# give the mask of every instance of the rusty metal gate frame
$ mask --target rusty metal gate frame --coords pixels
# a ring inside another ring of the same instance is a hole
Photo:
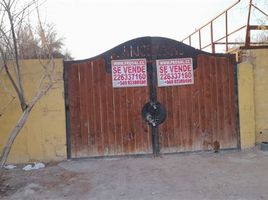
[[[149,49],[150,53],[149,60],[147,56],[142,56],[147,59],[148,86],[149,90],[149,97],[151,102],[157,102],[157,84],[156,63],[156,59],[161,59],[191,57],[193,58],[194,68],[195,69],[197,64],[196,59],[197,55],[202,54],[212,55],[222,57],[231,56],[224,54],[213,54],[205,52],[195,49],[177,41],[165,38],[157,37],[143,37],[128,41],[98,56],[88,59],[84,60],[70,61],[64,61],[64,92],[66,116],[66,134],[67,158],[72,160],[71,145],[71,136],[70,119],[69,100],[69,96],[68,73],[68,69],[72,64],[86,61],[101,56],[103,57],[106,63],[106,72],[110,73],[111,71],[110,65],[112,59],[130,59],[135,58],[135,56],[129,57],[129,55],[125,52],[126,46],[130,46],[132,48],[139,45],[146,43],[159,45],[161,42],[166,45],[177,43],[175,44],[179,44],[176,55],[168,55],[160,56],[153,53],[153,48]],[[237,71],[237,66],[235,63],[234,70],[235,96],[236,100],[235,104],[237,117],[236,120],[237,147],[236,149],[241,149],[240,141],[238,101],[238,94]],[[160,153],[159,135],[158,130],[158,126],[154,126],[150,125],[150,130],[152,138],[153,151],[153,155],[158,156]],[[149,154],[132,154],[130,155],[114,155],[91,157],[89,158],[117,157],[126,156],[128,157],[131,156],[145,156]],[[165,53],[169,51],[171,49],[165,49]],[[138,58],[142,57],[138,54]],[[182,153],[180,152],[173,152],[176,153]],[[123,47],[124,51],[121,51]],[[179,50],[185,50],[183,52]],[[170,154],[169,152],[164,154]],[[159,49],[154,51],[157,52]],[[189,151],[192,152],[197,152],[195,151]]]

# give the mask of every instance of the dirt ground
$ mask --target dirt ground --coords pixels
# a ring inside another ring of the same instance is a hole
[[[172,155],[165,155],[159,158],[125,158],[94,160],[79,160],[48,164],[45,168],[37,170],[27,171],[23,171],[21,166],[14,170],[5,170],[0,181],[0,199],[5,200],[28,199],[32,200],[55,199],[82,200],[86,199],[99,200],[178,200],[246,200],[255,200],[268,199],[268,152],[259,151],[257,147],[253,149],[239,152],[221,152],[216,154],[211,152],[203,153],[180,154]]]

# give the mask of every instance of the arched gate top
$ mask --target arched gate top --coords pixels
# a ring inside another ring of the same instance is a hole
[[[106,71],[111,73],[111,60],[130,59],[145,58],[148,64],[158,59],[186,58],[193,58],[193,64],[194,70],[197,65],[196,60],[197,62],[197,54],[212,54],[207,52],[196,49],[181,42],[172,39],[161,37],[141,37],[139,38],[133,39],[123,43],[97,56],[87,59],[83,60],[71,61],[67,61],[67,63],[71,62],[72,63],[79,63],[92,60],[99,59],[105,59]],[[213,54],[219,56],[228,56],[228,54]]]

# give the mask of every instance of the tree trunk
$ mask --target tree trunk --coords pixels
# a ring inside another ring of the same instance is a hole
[[[0,161],[0,168],[4,168],[3,167],[5,164],[13,143],[14,143],[15,139],[19,133],[20,131],[24,126],[29,116],[30,112],[32,108],[29,108],[29,107],[25,109],[16,125],[11,132],[9,136],[8,140],[3,149],[1,154]]]
[[[1,153],[0,162],[0,168],[1,170],[4,166],[6,162],[12,146],[16,138],[25,124],[28,118],[31,111],[34,106],[48,91],[52,86],[52,82],[51,84],[47,86],[48,87],[43,90],[39,91],[38,93],[29,104],[22,114],[16,125],[10,133],[9,136],[8,140],[3,149]]]

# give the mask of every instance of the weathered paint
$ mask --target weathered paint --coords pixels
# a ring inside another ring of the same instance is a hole
[[[142,106],[148,101],[148,87],[118,88],[112,88],[112,78],[111,73],[106,73],[104,60],[100,58],[91,60],[66,66],[68,89],[68,108],[70,112],[70,124],[71,158],[117,155],[138,154],[152,153],[152,147],[149,132],[149,127],[146,122],[142,120],[141,115]]]
[[[231,55],[213,54],[202,52],[186,45],[166,38],[150,38],[146,37],[132,40],[122,44],[96,57],[85,60],[65,62],[65,81],[67,85],[66,106],[69,125],[68,134],[70,154],[72,158],[153,153],[167,153],[219,149],[233,149],[238,147],[236,86],[235,81],[235,64]],[[156,59],[172,58],[172,56],[179,58],[193,58],[193,63],[195,84],[189,85],[169,87],[157,87],[156,72]],[[112,88],[111,60],[144,58],[145,55],[147,63],[148,87],[120,88]],[[148,122],[152,124],[150,130],[146,121],[142,119],[141,113],[143,106],[149,103],[155,105],[158,100],[167,110],[167,118],[159,127],[155,127],[154,118],[157,114],[148,115]],[[147,47],[145,52],[144,46],[145,42]],[[136,48],[140,51],[131,51]],[[130,50],[129,54],[126,49]]]
[[[44,161],[61,160],[66,158],[66,147],[64,103],[63,95],[62,66],[62,60],[55,60],[56,68],[57,82],[47,95],[39,102],[33,110],[26,125],[16,140],[13,147],[8,161],[14,163],[25,162],[39,160]],[[246,58],[243,62],[238,65],[238,78],[240,126],[241,148],[253,147],[255,142],[268,141],[268,60],[268,49],[260,49],[247,51]],[[27,100],[34,94],[36,83],[39,79],[41,74],[41,67],[38,60],[27,60],[23,62],[23,79],[25,82],[25,89]],[[0,146],[1,150],[14,123],[18,120],[20,113],[18,102],[15,100],[0,118],[0,131],[1,135]],[[1,85],[0,90],[0,110],[8,103],[9,97]],[[1,74],[1,80],[9,87],[10,85],[5,75]]]
[[[240,119],[240,126],[241,144],[242,148],[254,147],[255,143],[259,143],[263,141],[268,141],[268,75],[268,49],[257,49],[255,50],[245,50],[241,53],[243,54],[242,61],[238,66],[239,97]]]
[[[256,139],[257,143],[259,143],[263,141],[268,141],[268,49],[261,49],[257,50],[251,51],[253,55],[252,55],[254,59],[253,67],[254,71],[254,87],[255,107],[256,130]]]
[[[216,145],[223,149],[232,149],[238,147],[237,116],[237,97],[235,87],[235,68],[236,66],[231,57],[222,57],[200,54],[197,58],[197,67],[194,72],[194,84],[176,87],[159,87],[157,91],[159,102],[163,103],[167,110],[167,119],[159,128],[160,136],[161,152],[166,153],[189,151],[195,151],[217,149]]]
[[[21,163],[33,161],[50,161],[66,159],[66,141],[65,118],[64,96],[63,77],[63,63],[62,59],[55,59],[55,74],[56,82],[51,89],[36,105],[32,111],[27,122],[15,142],[10,153],[8,160],[9,163]],[[22,63],[22,73],[25,90],[26,99],[30,100],[37,90],[35,89],[38,87],[40,78],[42,74],[42,67],[39,60],[24,60]],[[8,106],[8,108],[0,118],[0,131],[1,135],[0,146],[0,150],[2,149],[12,128],[19,118],[21,113],[17,98]],[[9,102],[9,97],[0,84],[0,110]],[[10,84],[5,74],[1,72],[1,81],[4,81],[8,88],[11,88]],[[15,95],[13,90],[11,89],[13,95]]]
[[[242,63],[238,65],[238,87],[239,105],[240,127],[240,137],[241,147],[242,149],[252,147],[255,145],[255,116],[254,95],[254,87],[253,68],[251,64],[247,63]]]

